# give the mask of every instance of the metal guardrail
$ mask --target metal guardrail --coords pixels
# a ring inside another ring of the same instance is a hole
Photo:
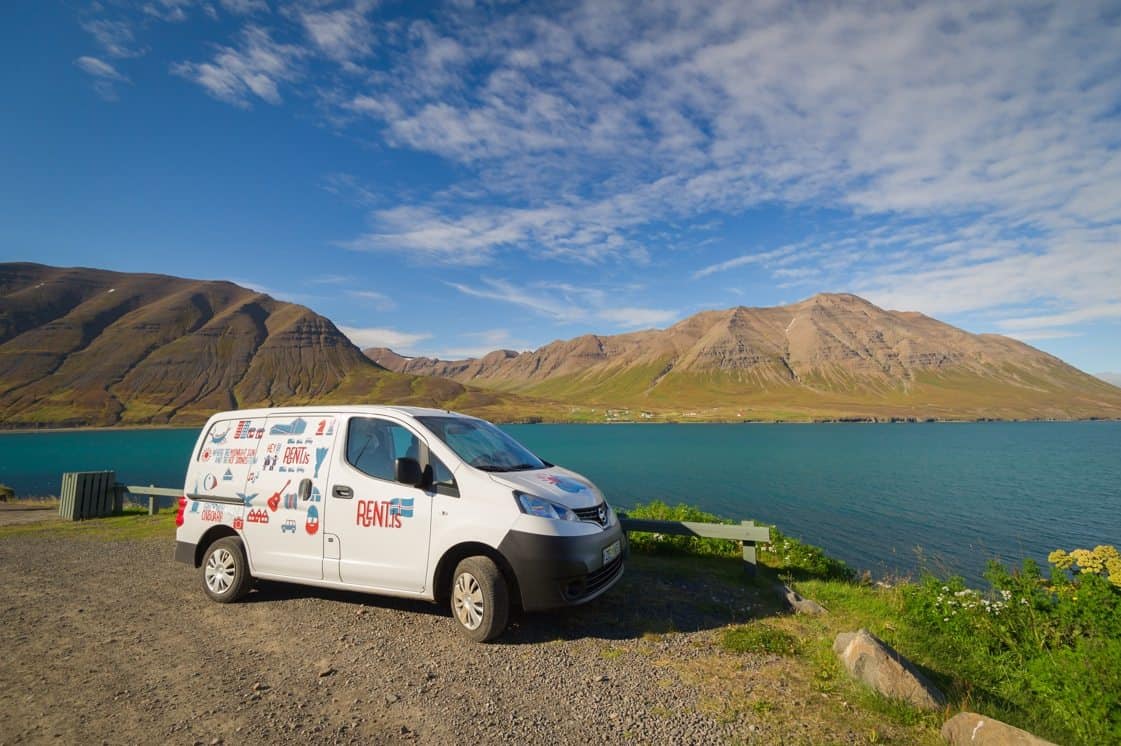
[[[756,543],[770,543],[770,528],[766,526],[758,526],[752,521],[742,521],[738,524],[722,524],[682,521],[672,521],[629,518],[624,514],[620,514],[620,520],[623,530],[627,532],[646,532],[650,533],[734,540],[740,542],[745,571],[750,575],[755,575],[757,568]]]
[[[62,518],[74,521],[117,514],[121,512],[125,497],[130,496],[137,498],[147,497],[149,514],[153,515],[159,512],[159,497],[179,498],[184,492],[180,489],[135,485],[125,485],[115,482],[115,471],[97,471],[93,472],[71,472],[63,473],[60,493],[59,514]]]

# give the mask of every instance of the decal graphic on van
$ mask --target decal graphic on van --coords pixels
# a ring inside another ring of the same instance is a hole
[[[231,430],[232,426],[227,425],[226,429],[220,433],[214,432],[212,431],[210,435],[210,442],[216,445],[221,444],[225,441]]]
[[[273,436],[280,435],[300,435],[305,431],[307,423],[303,418],[298,418],[288,423],[278,423],[270,427],[269,434]]]
[[[334,434],[334,418],[330,419],[320,420],[314,434],[317,436],[329,436]]]
[[[246,522],[252,523],[269,524],[269,519],[268,513],[265,509],[261,508],[260,509],[250,510],[246,516]]]
[[[310,493],[308,499],[307,497],[308,502],[321,502],[322,498],[321,494],[317,487],[313,486]]]
[[[279,506],[282,494],[291,483],[291,480],[287,480],[283,486],[269,497],[267,501],[267,504],[271,512],[276,512]]]
[[[588,489],[586,485],[578,481],[572,479],[550,475],[540,475],[539,479],[555,486],[568,493],[577,493]]]
[[[356,505],[356,525],[367,527],[402,528],[402,518],[413,518],[414,498],[395,498],[387,501],[359,500]]]
[[[324,461],[329,449],[325,447],[316,448],[315,461],[314,478],[318,479],[319,475],[319,471]]]
[[[243,530],[244,526],[243,518],[239,516],[234,518],[233,524],[233,528],[238,531]]]
[[[244,505],[248,506],[251,505],[252,501],[259,493],[253,493],[249,494],[238,492],[234,493],[243,501]]]
[[[228,467],[222,477],[222,481],[233,481],[233,473]]]
[[[298,504],[297,493],[286,493],[283,499],[285,509],[298,509]]]
[[[203,476],[202,484],[204,489],[208,491],[214,490],[217,486],[218,480],[213,474],[208,473]]]
[[[201,513],[201,520],[204,522],[221,522],[223,519],[223,512],[221,506],[210,503],[206,504]]]
[[[288,519],[283,523],[281,527],[282,533],[290,533],[295,534],[297,529],[297,522],[293,519]]]
[[[234,433],[234,439],[261,439],[264,435],[265,429],[263,425],[259,427],[254,427],[251,420],[241,420],[238,423]]]
[[[313,535],[317,533],[319,526],[319,520],[318,511],[315,506],[309,506],[306,518],[305,529],[309,535]]]

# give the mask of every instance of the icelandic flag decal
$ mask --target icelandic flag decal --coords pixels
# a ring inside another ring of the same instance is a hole
[[[404,518],[409,518],[413,517],[414,498],[394,498],[389,501],[389,515],[398,515]]]

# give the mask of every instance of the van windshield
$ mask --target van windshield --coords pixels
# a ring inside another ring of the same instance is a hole
[[[481,470],[493,472],[521,471],[547,468],[546,464],[513,438],[491,423],[481,420],[458,417],[422,416],[416,419],[441,440],[465,462]]]

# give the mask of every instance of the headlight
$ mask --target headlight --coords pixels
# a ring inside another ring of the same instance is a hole
[[[572,510],[562,505],[528,494],[520,492],[514,492],[520,509],[527,514],[549,519],[576,521],[577,517]]]

